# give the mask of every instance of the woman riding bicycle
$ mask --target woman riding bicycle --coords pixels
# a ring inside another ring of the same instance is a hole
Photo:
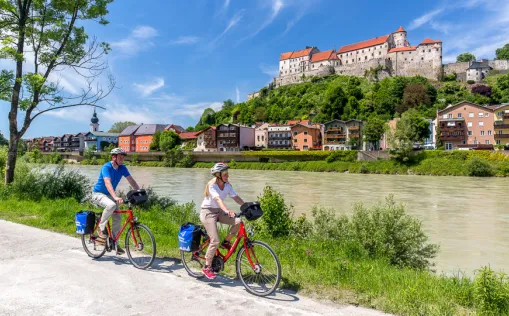
[[[205,275],[208,279],[214,279],[216,276],[211,267],[212,262],[220,242],[217,225],[218,221],[225,224],[231,225],[229,233],[221,245],[224,248],[229,250],[231,247],[230,240],[239,230],[241,219],[235,217],[235,213],[227,208],[223,201],[228,195],[241,206],[245,202],[236,194],[228,180],[228,165],[220,162],[215,164],[211,169],[211,174],[215,177],[207,183],[204,194],[205,196],[201,206],[200,219],[210,238],[210,243],[205,256],[206,265],[202,270]]]

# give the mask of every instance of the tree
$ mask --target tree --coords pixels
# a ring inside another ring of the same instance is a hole
[[[381,138],[385,132],[386,128],[386,121],[376,114],[372,114],[367,120],[365,125],[363,129],[363,134],[366,141],[375,144],[378,148],[378,143]]]
[[[109,44],[99,43],[95,38],[89,39],[83,26],[78,26],[79,22],[83,25],[92,20],[104,25],[108,23],[104,18],[108,13],[107,5],[114,0],[0,0],[0,36],[2,43],[0,58],[10,60],[16,72],[10,72],[5,70],[1,71],[0,96],[4,101],[10,102],[9,118],[10,140],[5,175],[5,183],[13,182],[16,163],[18,143],[36,117],[49,111],[78,106],[94,106],[111,92],[115,84],[113,79],[110,75],[108,89],[103,89],[93,82],[108,68],[102,60],[103,55],[109,53]],[[57,71],[72,69],[74,76],[82,76],[87,83],[87,87],[77,94],[66,92],[50,78],[57,76]],[[18,129],[18,118],[22,120]]]
[[[325,94],[325,104],[322,108],[322,112],[327,120],[339,119],[341,117],[342,113],[347,101],[344,91],[340,85],[333,85],[328,88]]]
[[[150,145],[149,148],[152,151],[159,151],[160,149],[160,143],[161,131],[157,130],[152,137],[152,140]]]
[[[476,59],[476,58],[473,54],[466,52],[468,53],[463,53],[457,56],[457,62],[466,62],[475,61]]]
[[[0,146],[7,146],[9,144],[8,140],[4,137],[2,133],[0,131]]]
[[[396,109],[396,112],[401,114],[409,109],[413,108],[417,108],[421,105],[423,105],[427,108],[431,105],[431,101],[427,90],[425,86],[421,84],[415,84],[411,83],[404,90],[403,99],[402,104],[398,105]]]
[[[131,126],[137,125],[136,123],[129,121],[125,121],[123,122],[118,122],[114,123],[108,132],[113,133],[121,133],[126,127]]]
[[[172,131],[165,131],[161,133],[159,144],[159,147],[161,151],[166,152],[169,150],[174,149],[174,148],[182,143],[182,141],[180,137],[176,132]]]
[[[429,127],[430,123],[422,117],[418,111],[414,109],[410,109],[402,115],[401,119],[397,123],[394,137],[403,145],[407,145],[410,144],[411,146],[416,142],[421,142],[425,139],[429,137],[430,133]]]
[[[358,100],[354,97],[350,96],[346,105],[343,111],[343,115],[341,117],[342,120],[356,119],[358,115],[359,108],[359,104]]]
[[[186,132],[194,132],[195,131],[194,127],[190,126],[186,128]]]
[[[261,107],[257,108],[256,109],[254,115],[254,120],[257,121],[265,122],[267,118],[266,111],[265,113],[265,108]]]
[[[496,51],[496,59],[499,60],[509,60],[509,43],[507,44],[505,44],[502,48],[498,48]]]

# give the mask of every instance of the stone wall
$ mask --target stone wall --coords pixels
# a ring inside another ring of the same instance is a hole
[[[443,65],[444,74],[446,75],[455,73],[457,74],[462,73],[466,73],[466,71],[469,67],[470,66],[470,62],[458,62],[456,63],[451,63]]]
[[[505,70],[509,70],[509,60],[492,60],[488,61],[489,66],[493,68],[495,70],[501,70],[501,71]]]

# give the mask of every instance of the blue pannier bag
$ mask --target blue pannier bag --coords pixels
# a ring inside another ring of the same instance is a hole
[[[95,213],[91,211],[81,211],[76,213],[75,217],[76,227],[76,233],[79,234],[83,235],[90,234],[93,232],[95,224]]]
[[[181,226],[178,236],[179,244],[179,249],[188,252],[192,252],[198,250],[200,244],[202,233],[200,226],[196,225],[192,223],[186,223]]]

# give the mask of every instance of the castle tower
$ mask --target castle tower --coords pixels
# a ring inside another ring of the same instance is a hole
[[[404,27],[400,26],[397,31],[393,33],[394,42],[395,44],[395,48],[405,47],[410,46],[407,40],[407,32],[402,28]]]
[[[92,119],[91,117],[90,132],[95,132],[99,131],[99,119],[97,117],[96,111],[94,106],[94,111]]]

